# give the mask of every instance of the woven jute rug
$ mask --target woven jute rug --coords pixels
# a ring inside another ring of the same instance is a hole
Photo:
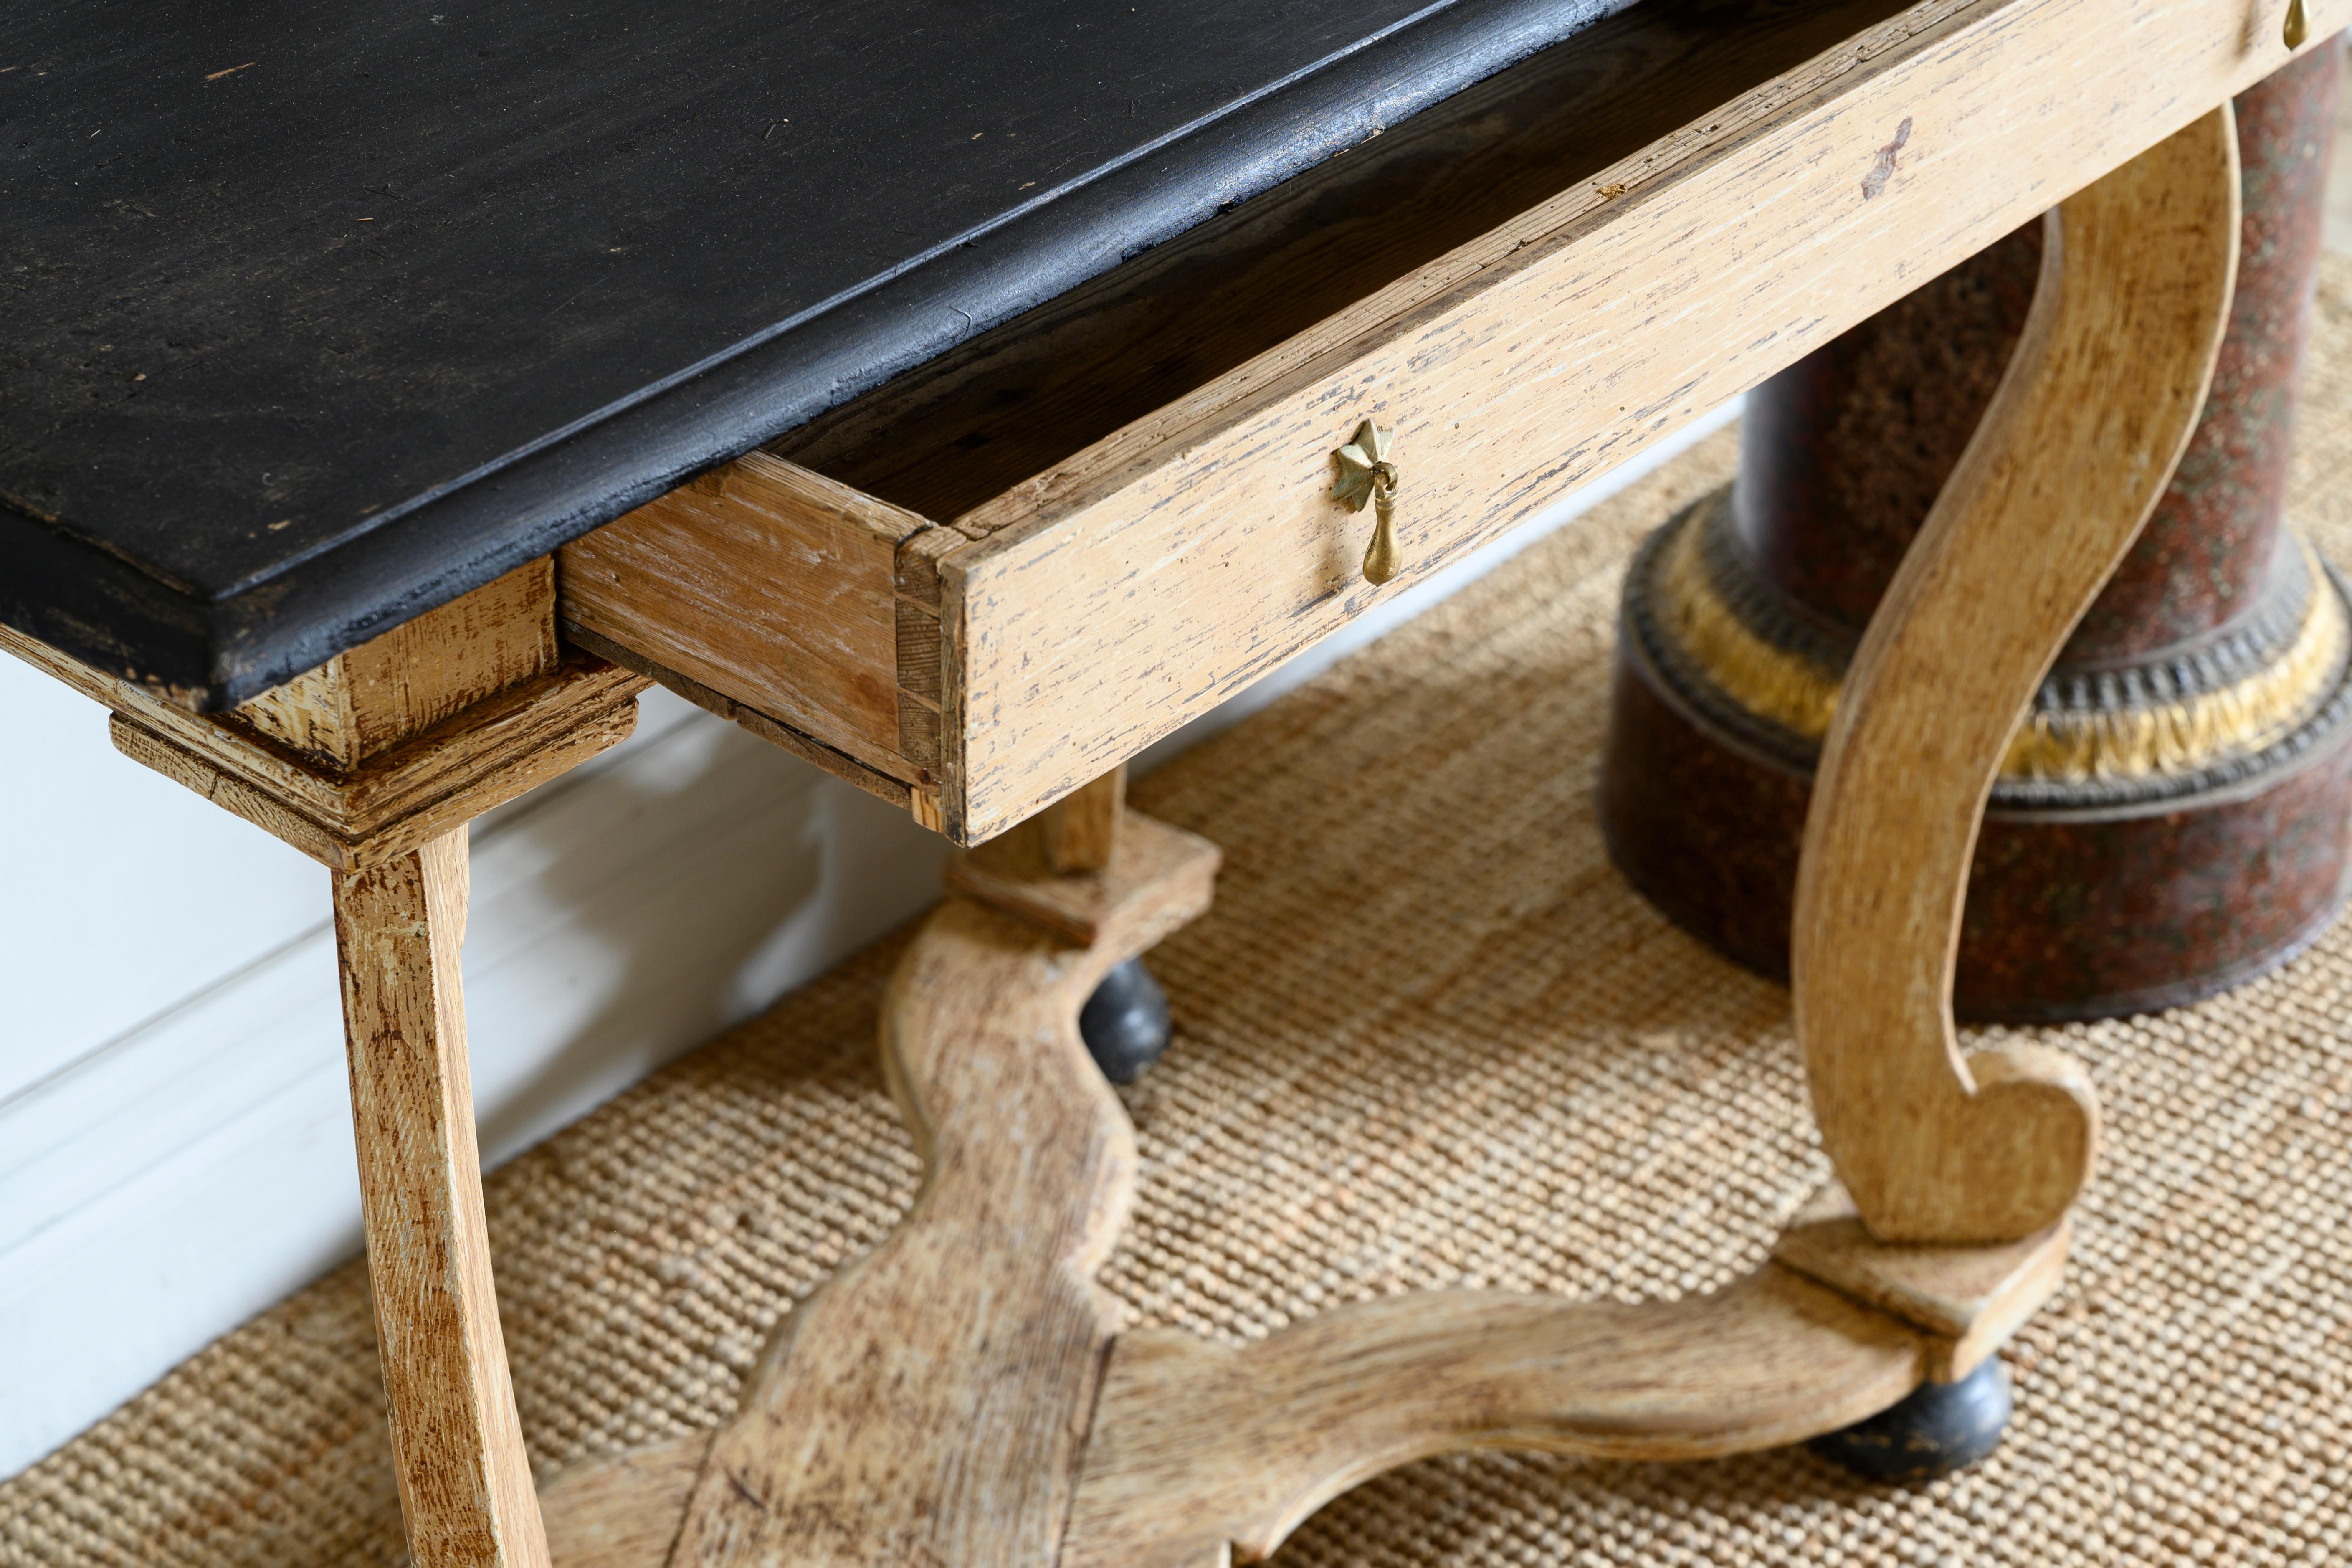
[[[1104,1277],[1132,1319],[1238,1342],[1352,1300],[1443,1285],[1650,1298],[1709,1289],[1757,1266],[1777,1227],[1828,1173],[1807,1109],[1783,989],[1729,966],[1668,925],[1617,879],[1603,855],[1591,806],[1620,571],[1638,536],[1730,474],[1734,446],[1720,436],[1435,611],[1136,786],[1140,806],[1217,839],[1228,856],[1213,913],[1156,952],[1180,1026],[1169,1057],[1129,1099],[1144,1159],[1139,1215]],[[2291,964],[2222,998],[2155,1017],[2046,1030],[2093,1068],[2112,1129],[2063,1294],[2011,1348],[2021,1407],[2005,1447],[1974,1472],[1916,1490],[1867,1487],[1798,1449],[1679,1468],[1488,1454],[1429,1462],[1374,1480],[1327,1507],[1279,1554],[1291,1568],[1346,1565],[2321,1563],[2352,1560],[2352,930],[2339,928]],[[499,1171],[488,1184],[491,1236],[525,1434],[543,1469],[717,1424],[767,1332],[841,1265],[881,1238],[911,1199],[919,1170],[874,1068],[877,996],[904,938],[885,942]],[[403,1559],[363,1274],[350,1267],[220,1341],[68,1447],[0,1488],[0,1563],[292,1568]],[[2321,299],[2294,510],[2339,560],[2352,560],[2352,268],[2331,261]]]

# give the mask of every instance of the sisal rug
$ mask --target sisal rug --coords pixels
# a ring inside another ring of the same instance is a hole
[[[1139,1215],[1103,1277],[1132,1320],[1239,1342],[1349,1300],[1436,1286],[1482,1286],[1637,1299],[1705,1290],[1756,1267],[1779,1225],[1828,1173],[1812,1132],[1781,988],[1727,965],[1664,922],[1611,871],[1591,807],[1621,565],[1639,535],[1729,475],[1735,445],[1720,436],[1473,588],[1135,787],[1138,805],[1220,841],[1228,857],[1213,914],[1156,951],[1180,1026],[1169,1057],[1129,1098],[1144,1159]],[[2229,995],[2159,1016],[2046,1030],[2092,1066],[2112,1129],[2065,1291],[2010,1348],[2021,1407],[2005,1447],[1974,1472],[1916,1490],[1865,1487],[1799,1449],[1682,1467],[1489,1455],[1431,1461],[1378,1479],[1333,1502],[1281,1551],[1283,1568],[1647,1564],[2320,1564],[2352,1561],[2352,930],[2338,927],[2302,958]],[[543,1469],[718,1424],[768,1331],[904,1210],[919,1173],[873,1065],[877,996],[902,938],[863,954],[509,1164],[489,1182],[490,1228],[525,1436]],[[0,1488],[0,1563],[14,1568],[314,1568],[403,1561],[363,1276],[349,1267],[223,1339],[72,1444]],[[2320,301],[2294,504],[2337,560],[2352,560],[2352,263],[2330,258]]]

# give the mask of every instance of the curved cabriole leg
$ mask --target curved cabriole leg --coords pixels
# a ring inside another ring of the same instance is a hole
[[[2237,260],[2239,183],[2233,121],[2226,104],[2066,202],[2048,218],[2041,285],[2022,339],[1990,409],[1874,617],[1854,659],[1824,745],[1800,871],[1791,953],[1796,1016],[1822,1139],[1870,1231],[1885,1242],[1996,1242],[2026,1237],[2060,1220],[2088,1178],[2096,1143],[2096,1100],[2081,1068],[2053,1050],[1996,1050],[1961,1058],[1950,1018],[1952,972],[1968,871],[1985,801],[2013,731],[2041,679],[2161,496],[2200,410],[2226,321]]]

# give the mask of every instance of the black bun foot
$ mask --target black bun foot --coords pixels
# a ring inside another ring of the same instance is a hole
[[[1109,971],[1085,1004],[1079,1016],[1079,1029],[1090,1054],[1109,1082],[1122,1085],[1133,1083],[1160,1057],[1171,1036],[1167,996],[1139,957],[1131,957]]]
[[[2012,1411],[2011,1387],[2006,1367],[1998,1356],[1990,1356],[1966,1378],[1952,1384],[1925,1383],[1906,1398],[1875,1416],[1812,1440],[1812,1450],[1872,1481],[1885,1483],[1922,1482],[1943,1477],[1983,1459],[1998,1446]]]

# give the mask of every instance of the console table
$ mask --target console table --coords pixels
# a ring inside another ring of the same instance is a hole
[[[1487,1445],[1678,1459],[1802,1440],[1998,1372],[1991,1353],[2055,1290],[2098,1131],[2088,1079],[2054,1051],[1958,1051],[1948,1012],[1954,930],[1976,826],[2009,734],[2051,659],[2157,501],[2199,413],[2234,287],[2239,171],[2229,99],[2352,19],[2352,0],[2218,9],[2135,0],[1682,0],[1095,6],[854,0],[678,20],[610,3],[477,16],[331,15],[310,38],[234,16],[200,32],[146,1],[15,23],[8,205],[24,265],[0,300],[11,377],[0,435],[0,644],[106,705],[118,748],[306,850],[331,870],[369,1256],[402,1501],[420,1565],[1115,1564],[1194,1568],[1261,1554],[1335,1491],[1421,1455]],[[2042,279],[2017,359],[1863,642],[1823,748],[1797,899],[1793,989],[1816,1118],[1838,1177],[1751,1279],[1711,1295],[1638,1306],[1460,1290],[1339,1309],[1240,1351],[1118,1328],[1092,1283],[1133,1194],[1133,1134],[1080,1035],[1080,1008],[1156,940],[1209,908],[1215,847],[1124,807],[1128,759],[1351,619],[2045,210]],[[881,795],[968,848],[891,986],[881,1049],[928,1170],[908,1221],[787,1320],[721,1430],[534,1479],[523,1452],[489,1279],[458,986],[468,820],[622,739],[652,680]]]

